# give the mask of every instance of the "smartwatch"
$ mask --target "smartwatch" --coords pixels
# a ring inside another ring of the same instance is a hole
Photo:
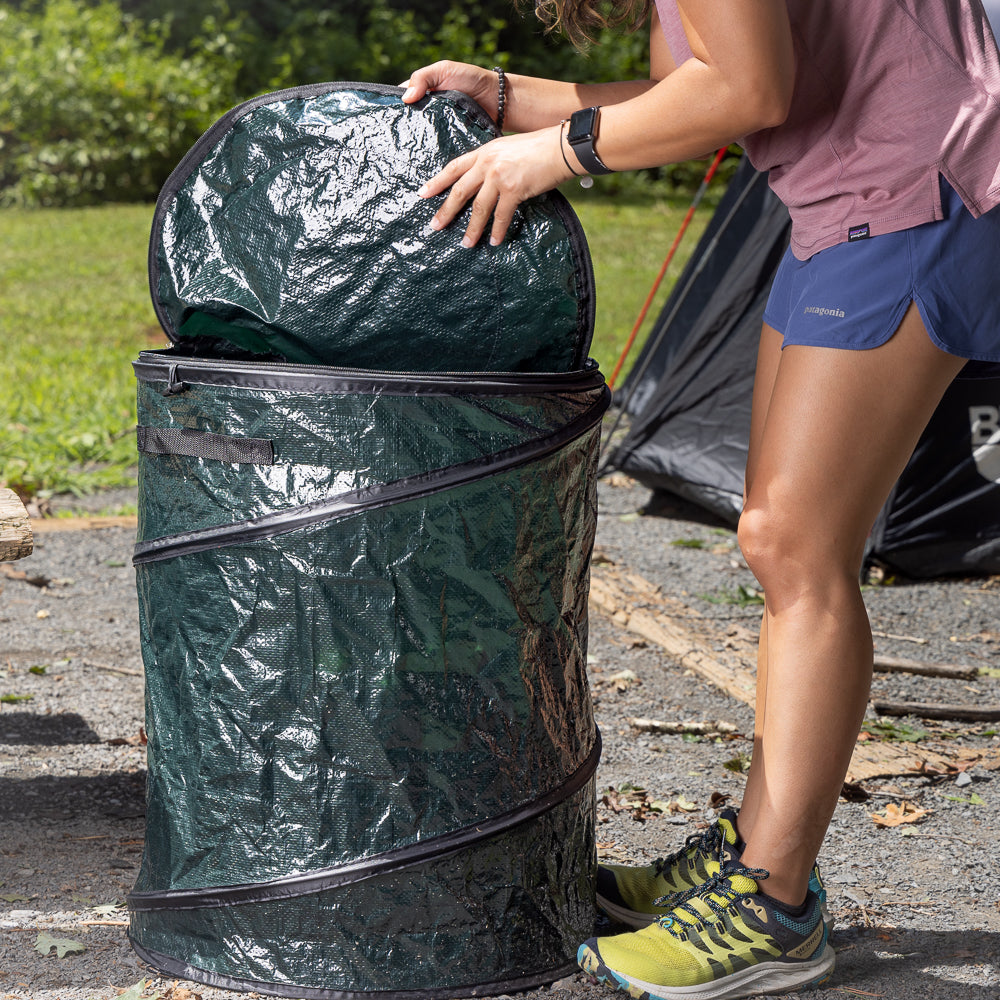
[[[595,106],[576,111],[570,116],[567,139],[581,165],[588,173],[600,175],[613,172],[600,159],[595,150],[594,145],[597,135],[597,130],[600,108]]]

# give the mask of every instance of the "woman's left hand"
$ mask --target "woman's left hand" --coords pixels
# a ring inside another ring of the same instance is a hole
[[[452,188],[429,224],[438,231],[450,224],[471,199],[473,209],[461,243],[466,247],[473,247],[485,232],[491,216],[490,243],[497,246],[504,239],[519,203],[529,198],[550,190],[573,175],[563,159],[560,149],[560,125],[533,132],[503,136],[453,160],[440,172],[423,185],[417,193],[422,197],[434,197]]]

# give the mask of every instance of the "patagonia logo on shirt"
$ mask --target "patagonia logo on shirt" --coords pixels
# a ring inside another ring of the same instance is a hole
[[[870,238],[870,224],[866,223],[864,224],[850,227],[848,231],[848,242],[853,242],[864,239]]]

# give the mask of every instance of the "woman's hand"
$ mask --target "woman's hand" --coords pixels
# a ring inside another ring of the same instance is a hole
[[[474,65],[447,60],[443,60],[421,68],[412,73],[400,86],[407,88],[402,96],[403,103],[414,103],[433,90],[454,90],[469,95],[496,118],[498,99],[498,78],[495,72]]]
[[[464,247],[473,247],[485,231],[491,215],[493,219],[490,235],[490,245],[498,245],[506,234],[518,206],[522,201],[551,189],[573,175],[560,153],[561,126],[554,126],[533,132],[501,137],[455,159],[419,189],[418,194],[428,199],[452,188],[429,224],[433,229],[440,230],[452,222],[468,201],[472,200],[471,217],[462,240]]]

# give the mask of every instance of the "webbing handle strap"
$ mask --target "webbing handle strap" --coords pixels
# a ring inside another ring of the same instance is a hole
[[[274,465],[274,443],[266,439],[236,437],[184,428],[160,428],[140,425],[136,427],[138,451],[154,455],[180,455],[236,464]]]

